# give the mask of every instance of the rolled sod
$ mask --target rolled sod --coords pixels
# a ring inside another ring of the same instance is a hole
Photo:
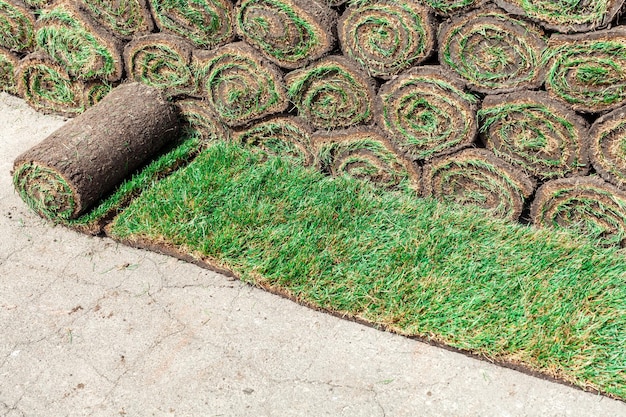
[[[84,83],[84,90],[83,94],[85,106],[88,108],[93,106],[99,102],[114,88],[114,84],[104,82],[96,81],[92,81]]]
[[[24,0],[24,3],[31,8],[37,10],[45,7],[53,3],[55,1],[53,0]]]
[[[65,220],[76,218],[109,192],[127,176],[147,161],[149,157],[178,135],[178,116],[175,106],[168,102],[158,90],[139,83],[130,83],[119,86],[94,107],[64,125],[37,145],[18,156],[14,163],[13,178],[15,188],[26,203],[41,216],[54,220]]]
[[[24,52],[28,52],[32,50],[35,44],[34,39],[35,16],[25,3],[19,0],[0,0],[0,46],[13,51]]]
[[[197,47],[202,48],[213,48],[230,42],[235,38],[233,3],[229,0],[149,0],[155,23],[161,32],[177,35],[185,38]]]
[[[423,0],[425,3],[435,10],[436,13],[443,16],[449,16],[453,14],[473,8],[477,8],[487,2],[489,0]]]
[[[187,137],[198,137],[205,144],[212,143],[218,141],[226,141],[230,140],[231,134],[230,130],[218,117],[205,100],[190,98],[186,98],[175,101],[175,103],[179,110],[183,123],[182,127],[183,135]]]
[[[477,98],[465,91],[465,83],[452,73],[439,66],[424,66],[410,69],[381,87],[376,100],[377,123],[393,143],[410,158],[417,160],[429,159],[435,156],[454,152],[469,146],[474,142],[477,132]]]
[[[436,35],[435,30],[436,23],[433,18],[431,9],[416,0],[399,1],[391,0],[359,0],[351,2],[349,6],[341,16],[338,25],[338,34],[343,53],[357,62],[372,76],[388,79],[408,68],[423,62],[433,53]]]
[[[148,0],[120,0],[112,2],[109,0],[79,0],[87,12],[91,15],[92,19],[100,24],[113,34],[118,37],[125,40],[131,40],[134,36],[151,33],[154,29],[154,24],[150,10]]]
[[[481,137],[487,148],[499,157],[541,180],[546,180],[576,175],[586,175],[589,169],[588,152],[588,125],[585,119],[557,101],[549,97],[547,93],[536,91],[523,91],[502,95],[487,96],[484,100],[479,114]]]
[[[523,210],[524,202],[534,191],[535,182],[522,171],[500,159],[485,149],[464,149],[455,154],[448,155],[434,159],[429,163],[425,165],[422,178],[423,184],[424,196],[447,202],[480,207],[487,210],[494,216],[515,221],[519,218]]]
[[[609,24],[619,12],[625,0],[587,0],[562,2],[551,0],[496,0],[496,4],[512,14],[526,17],[537,22],[547,29],[563,33],[580,32],[589,32]]]
[[[546,46],[543,32],[535,25],[513,18],[500,9],[492,8],[485,8],[457,16],[440,28],[439,37],[439,63],[454,71],[466,81],[471,89],[485,94],[510,92],[518,90],[538,88],[543,83],[541,60],[542,54]]]
[[[403,156],[385,136],[372,127],[358,127],[349,129],[330,132],[318,132],[314,134],[312,139],[314,151],[320,168],[334,176],[346,175],[370,182],[382,188],[391,190],[398,189],[415,192],[419,194],[421,186],[421,168]]]
[[[191,66],[191,59],[194,46],[179,36],[161,33],[139,36],[125,46],[123,54],[127,75],[129,79],[143,83],[147,85],[161,89],[169,96],[185,94],[192,94],[196,89],[195,80]]]
[[[122,42],[109,33],[100,26],[76,3],[67,0],[56,3],[51,7],[41,10],[36,26],[36,40],[38,48],[48,53],[51,57],[64,66],[71,76],[84,80],[101,79],[112,82],[120,80],[123,73]]]
[[[547,69],[546,73],[545,86],[549,94],[570,106],[573,110],[588,113],[597,113],[618,108],[626,103],[626,28],[618,27],[613,29],[574,35],[554,35],[550,38],[544,60],[544,64]]]
[[[370,122],[373,116],[373,102],[375,94],[375,81],[350,60],[342,56],[328,56],[305,68],[290,72],[285,78],[290,100],[298,108],[299,114],[316,128],[327,129],[345,128]]]
[[[219,48],[215,50],[195,50],[193,55],[192,62],[200,96],[206,99],[221,120],[231,127],[242,126],[258,119],[287,110],[288,104],[287,95],[282,72],[252,47],[243,42],[236,42]]]
[[[15,75],[16,69],[19,63],[19,59],[17,55],[4,48],[0,47],[0,91],[1,91],[13,94],[17,94],[17,84]]]
[[[283,68],[292,69],[304,66],[328,53],[334,46],[336,42],[335,30],[337,18],[337,13],[322,2],[315,0],[239,0],[236,10],[236,26],[238,35],[244,40],[256,48],[268,59]]]
[[[314,160],[311,143],[312,130],[310,125],[302,118],[295,116],[276,116],[257,123],[246,129],[236,131],[233,135],[234,141],[253,148],[260,149],[269,154],[285,158],[299,165],[306,166],[312,165]]]
[[[598,174],[605,180],[623,190],[626,190],[626,107],[621,107],[597,119],[591,127],[589,134],[590,141],[589,152],[592,164]]]
[[[559,179],[547,182],[538,189],[531,207],[531,217],[533,224],[539,227],[546,227],[567,228],[588,236],[596,240],[604,246],[623,246],[626,242],[626,193],[597,177],[573,177],[571,178]]]

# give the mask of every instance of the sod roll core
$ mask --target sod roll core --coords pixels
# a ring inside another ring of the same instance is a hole
[[[13,177],[15,188],[26,203],[42,216],[55,220],[76,218],[110,191],[164,145],[177,137],[179,129],[178,113],[176,107],[168,102],[157,89],[137,83],[128,83],[115,89],[94,107],[64,125],[40,143],[17,157],[14,163]]]

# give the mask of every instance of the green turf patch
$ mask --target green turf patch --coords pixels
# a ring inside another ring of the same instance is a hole
[[[210,259],[228,268],[245,281],[276,291],[306,304],[363,320],[404,335],[424,337],[495,360],[520,365],[586,388],[592,388],[624,400],[626,396],[626,276],[622,254],[614,249],[600,249],[573,235],[551,231],[540,231],[487,218],[484,213],[412,198],[404,194],[378,190],[364,182],[346,177],[331,179],[309,169],[232,145],[219,143],[203,151],[193,162],[144,191],[110,225],[109,234],[122,241],[165,244],[200,258]]]

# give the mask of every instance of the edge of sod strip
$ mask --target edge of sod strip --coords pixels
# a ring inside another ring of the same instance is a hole
[[[34,46],[35,21],[35,17],[29,8],[21,0],[0,0],[0,46],[10,50],[24,52],[31,51]]]
[[[479,114],[481,137],[487,148],[497,156],[514,165],[531,175],[541,180],[577,175],[585,175],[589,172],[588,150],[589,146],[588,133],[588,123],[581,117],[559,102],[550,98],[547,93],[538,91],[523,91],[510,94],[487,96],[483,101]]]
[[[183,98],[175,101],[176,106],[178,107],[183,125],[182,127],[183,135],[189,137],[198,137],[201,142],[205,144],[209,144],[216,141],[226,141],[230,140],[231,134],[230,130],[218,117],[205,100],[193,98]]]
[[[568,228],[577,232],[591,237],[601,244],[608,246],[626,246],[626,193],[597,177],[573,177],[571,178],[559,179],[547,182],[538,189],[531,207],[531,217],[533,224],[539,227]],[[619,263],[623,265],[623,260]]]
[[[626,336],[622,330],[626,325],[623,257],[615,250],[595,247],[570,233],[537,230],[492,219],[480,211],[456,210],[446,205],[377,190],[365,183],[345,177],[330,179],[322,174],[228,144],[217,144],[201,153],[192,163],[148,189],[114,220],[107,232],[118,241],[169,253],[234,275],[248,282],[306,305],[404,335],[443,344],[514,367],[532,371],[617,398],[626,398],[626,377],[620,364],[626,363]],[[171,190],[187,189],[186,197]]]
[[[301,67],[323,56],[333,49],[336,42],[335,28],[337,19],[337,12],[321,2],[314,0],[240,0],[235,8],[237,34],[258,50],[268,59],[283,68],[292,69]]]
[[[567,4],[568,7],[549,0],[495,0],[496,4],[512,14],[528,18],[540,24],[547,29],[563,33],[580,32],[589,32],[609,24],[621,10],[625,0],[597,0]]]
[[[542,65],[546,67],[545,88],[551,96],[563,102],[576,111],[587,113],[598,113],[614,109],[626,104],[626,28],[619,27],[613,29],[574,35],[553,35],[548,42],[548,48],[545,53]]]
[[[435,22],[431,10],[418,1],[410,0],[399,2],[392,0],[353,0],[340,18],[337,29],[342,51],[347,56],[354,60],[366,70],[369,75],[388,79],[408,68],[423,62],[432,55],[435,45]]]
[[[15,75],[16,70],[19,64],[19,59],[17,55],[4,48],[0,47],[0,91],[18,95],[17,82]]]
[[[438,155],[442,155],[454,152],[469,146],[474,142],[477,134],[477,98],[465,91],[465,83],[450,72],[439,66],[424,66],[411,69],[382,85],[376,98],[375,106],[378,124],[396,146],[410,158],[418,160],[426,160]]]
[[[134,36],[142,34],[148,34],[154,30],[154,25],[150,11],[148,0],[125,0],[121,3],[108,0],[81,0],[81,6],[92,16],[93,20],[98,22],[117,37],[126,40],[131,40]]]
[[[595,169],[601,177],[621,189],[626,191],[626,149],[624,145],[626,142],[626,107],[621,107],[597,119],[593,124],[589,132],[590,144],[590,158]]]
[[[492,152],[482,149],[471,148],[462,150],[454,154],[448,155],[434,159],[424,166],[422,180],[424,197],[431,197],[444,202],[481,207],[497,217],[514,221],[518,220],[523,210],[525,200],[532,195],[536,185],[533,179],[528,176],[523,172],[495,156]]]
[[[518,90],[539,88],[543,81],[543,69],[541,65],[541,59],[546,43],[543,32],[540,28],[531,23],[513,18],[498,8],[489,7],[457,16],[450,21],[441,25],[438,36],[439,46],[439,63],[452,70],[465,80],[472,90],[486,94],[493,94],[511,92]]]

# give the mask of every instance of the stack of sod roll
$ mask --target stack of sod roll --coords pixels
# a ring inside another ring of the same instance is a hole
[[[123,81],[137,81],[157,88],[179,108],[186,121],[186,129],[207,141],[233,140],[261,148],[335,175],[352,175],[391,190],[405,190],[418,196],[481,206],[498,217],[545,226],[569,227],[599,237],[603,245],[626,245],[626,28],[618,21],[625,0],[584,0],[566,3],[549,0],[243,0],[125,0],[110,2],[99,0],[0,0],[0,90],[19,95],[39,111],[72,116],[82,113]]]

